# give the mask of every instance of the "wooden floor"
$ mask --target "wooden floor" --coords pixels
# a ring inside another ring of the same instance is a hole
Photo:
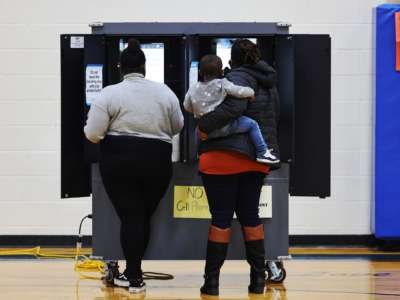
[[[223,268],[221,279],[221,294],[219,299],[267,299],[271,300],[298,299],[352,299],[356,300],[367,299],[400,299],[400,261],[372,261],[363,259],[295,259],[284,264],[288,275],[284,285],[269,285],[265,295],[256,297],[247,294],[248,274],[248,265],[243,261],[227,261]],[[131,295],[125,290],[120,288],[107,288],[98,280],[82,280],[73,270],[74,261],[70,260],[26,259],[0,259],[0,299],[26,300],[69,299],[83,300],[140,299],[144,298]],[[176,277],[172,281],[149,281],[145,299],[201,299],[199,293],[199,287],[202,281],[203,261],[145,261],[143,270],[171,273]]]

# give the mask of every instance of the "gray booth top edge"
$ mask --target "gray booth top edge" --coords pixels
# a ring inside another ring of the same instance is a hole
[[[92,28],[92,34],[140,34],[147,35],[151,34],[158,35],[175,35],[178,33],[186,35],[200,34],[209,35],[245,35],[278,34],[289,34],[288,30],[291,25],[288,23],[281,22],[277,23],[269,22],[226,22],[206,23],[200,22],[194,23],[184,22],[180,23],[158,22],[145,22],[133,23],[129,22],[117,23],[109,23],[95,22],[88,25]]]

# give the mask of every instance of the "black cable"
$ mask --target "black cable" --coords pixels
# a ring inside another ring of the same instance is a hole
[[[174,279],[174,276],[170,274],[165,273],[151,272],[143,272],[143,280],[170,280]],[[79,227],[78,234],[77,246],[81,247],[82,245],[82,240],[83,236],[81,233],[83,222],[87,219],[92,219],[92,214],[89,214],[87,215],[81,219]]]
[[[83,236],[81,233],[81,231],[83,223],[86,219],[92,219],[92,214],[89,214],[87,215],[81,219],[78,232],[78,238],[77,243],[78,243],[82,244],[82,240]]]
[[[143,280],[170,280],[174,279],[174,276],[170,274],[165,273],[151,272],[143,272]]]

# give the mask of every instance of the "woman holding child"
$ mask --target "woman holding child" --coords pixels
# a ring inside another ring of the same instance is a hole
[[[279,150],[277,138],[277,127],[279,107],[279,101],[276,91],[277,76],[275,71],[265,62],[261,60],[260,52],[256,45],[247,39],[239,39],[234,42],[231,52],[231,65],[232,69],[226,76],[225,80],[239,86],[250,88],[254,91],[254,100],[243,99],[253,95],[236,95],[232,96],[228,89],[224,94],[225,99],[217,106],[200,116],[199,123],[199,132],[202,139],[199,148],[199,169],[208,198],[212,220],[209,230],[204,278],[205,282],[201,289],[201,294],[212,295],[219,295],[219,273],[226,257],[231,231],[231,222],[235,212],[242,227],[245,243],[247,261],[250,266],[250,279],[249,292],[259,294],[264,292],[265,282],[265,258],[263,225],[258,215],[259,200],[264,178],[268,173],[272,165],[277,166],[279,162]],[[200,65],[200,74],[205,81],[212,81],[213,77],[208,78],[204,72],[211,72]],[[255,124],[242,129],[241,116],[246,116],[248,124],[253,120]],[[257,129],[261,132],[261,138],[255,138]],[[225,84],[220,84],[223,90]]]

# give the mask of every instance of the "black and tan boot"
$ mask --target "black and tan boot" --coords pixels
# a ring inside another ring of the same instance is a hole
[[[219,296],[219,278],[220,270],[226,258],[230,237],[230,228],[226,229],[221,229],[214,226],[210,226],[207,247],[206,261],[204,278],[205,280],[203,285],[200,290],[201,294],[215,296]]]
[[[244,235],[246,252],[246,259],[250,266],[250,284],[248,288],[249,293],[258,294],[263,294],[265,287],[266,283],[265,281],[266,277],[264,240],[264,230],[263,223],[255,227],[243,227],[243,231]]]

